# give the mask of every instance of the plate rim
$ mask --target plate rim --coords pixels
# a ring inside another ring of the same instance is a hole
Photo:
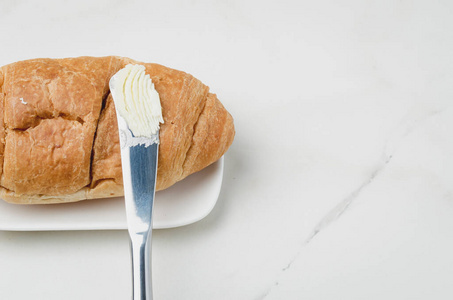
[[[31,226],[28,224],[23,226],[16,224],[12,226],[6,226],[0,222],[0,231],[21,232],[36,232],[43,231],[41,232],[54,231],[89,231],[120,230],[127,230],[127,224],[122,220],[118,220],[113,222],[108,222],[101,225],[94,222],[87,224],[80,223],[74,226],[74,223],[63,224],[60,226],[56,226],[52,223],[47,224],[42,224],[42,223],[35,227]],[[218,200],[220,194],[223,181],[224,171],[224,155],[216,161],[202,170],[198,171],[201,172],[209,168],[218,168],[213,175],[219,177],[215,182],[216,183],[215,190],[215,195],[209,203],[210,205],[203,209],[202,212],[195,217],[187,219],[178,223],[177,222],[171,225],[165,225],[153,226],[153,229],[168,229],[186,226],[202,220],[212,212]],[[56,206],[61,204],[52,204]],[[196,172],[196,173],[189,175],[190,176],[199,172]],[[122,197],[114,197],[117,198],[124,198]],[[99,199],[92,199],[95,201]],[[0,201],[4,201],[1,198]],[[13,205],[13,204],[7,203]]]

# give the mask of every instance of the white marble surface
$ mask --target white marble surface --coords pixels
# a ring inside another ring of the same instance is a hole
[[[234,116],[237,132],[235,141],[226,156],[224,182],[218,202],[212,213],[200,222],[185,227],[154,231],[153,263],[155,299],[453,299],[453,8],[452,1],[87,1],[4,1],[0,1],[0,65],[28,58],[115,54],[163,64],[189,72],[210,86]],[[125,231],[81,231],[77,232],[0,232],[0,299],[130,299],[131,290],[128,236]]]

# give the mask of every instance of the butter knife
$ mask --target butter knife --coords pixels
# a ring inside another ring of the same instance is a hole
[[[149,75],[143,65],[136,65],[128,64],[111,78],[109,83],[110,89],[115,105],[120,140],[123,181],[126,213],[128,228],[131,244],[133,283],[133,300],[152,300],[151,264],[150,257],[152,233],[152,219],[158,160],[159,138],[159,123],[164,123],[160,102],[160,98]]]
[[[159,131],[150,138],[144,137],[135,137],[129,129],[125,120],[117,112],[118,125],[120,137],[121,156],[126,212],[128,228],[131,244],[133,283],[133,300],[152,300],[151,261],[152,218],[158,160],[159,138]]]

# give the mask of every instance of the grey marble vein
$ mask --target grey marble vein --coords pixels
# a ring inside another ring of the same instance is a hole
[[[434,110],[420,111],[416,111],[408,114],[392,132],[384,146],[380,161],[368,177],[354,190],[345,198],[341,201],[322,218],[314,228],[304,243],[306,246],[316,235],[327,227],[345,213],[350,206],[358,197],[365,188],[370,185],[373,181],[385,168],[388,165],[396,151],[399,143],[422,123],[428,119],[439,114],[446,109],[432,109]]]
[[[357,199],[360,194],[366,187],[370,185],[377,176],[384,170],[386,166],[392,159],[392,155],[385,155],[381,161],[371,174],[365,181],[325,215],[315,227],[294,256],[290,259],[287,265],[282,268],[280,274],[288,270],[300,255],[304,247],[310,243],[314,237],[342,215],[348,208],[355,199]],[[280,280],[278,278],[271,287],[266,290],[261,299],[265,299],[269,295],[273,289],[279,285]]]
[[[421,113],[420,111],[409,113],[391,133],[384,146],[380,160],[374,169],[366,179],[346,197],[344,198],[322,218],[313,229],[307,238],[303,242],[295,254],[283,268],[281,268],[280,272],[273,284],[264,291],[258,299],[266,299],[274,289],[279,285],[282,274],[288,270],[300,255],[305,246],[307,246],[314,238],[316,236],[344,214],[351,205],[360,195],[374,180],[377,176],[383,172],[392,159],[399,143],[422,123],[426,120],[441,113],[447,109],[428,110]]]
[[[385,155],[381,160],[381,161],[368,178],[359,186],[353,191],[331,210],[326,214],[314,228],[304,243],[306,244],[310,243],[313,238],[320,232],[341,216],[349,207],[354,200],[357,199],[360,194],[366,187],[370,185],[377,176],[384,170],[386,166],[392,159],[393,155]]]

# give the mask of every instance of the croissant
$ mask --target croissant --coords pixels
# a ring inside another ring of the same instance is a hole
[[[161,126],[156,189],[162,190],[218,160],[227,150],[232,143],[235,133],[232,117],[208,87],[189,74],[153,63],[141,63],[128,58],[112,56],[108,57],[87,57],[56,59],[35,59],[13,63],[0,68],[0,127],[0,198],[12,203],[33,204],[61,203],[123,195],[121,162],[118,131],[114,103],[109,91],[109,80],[119,70],[128,64],[143,64],[151,78],[160,97],[164,122]]]

